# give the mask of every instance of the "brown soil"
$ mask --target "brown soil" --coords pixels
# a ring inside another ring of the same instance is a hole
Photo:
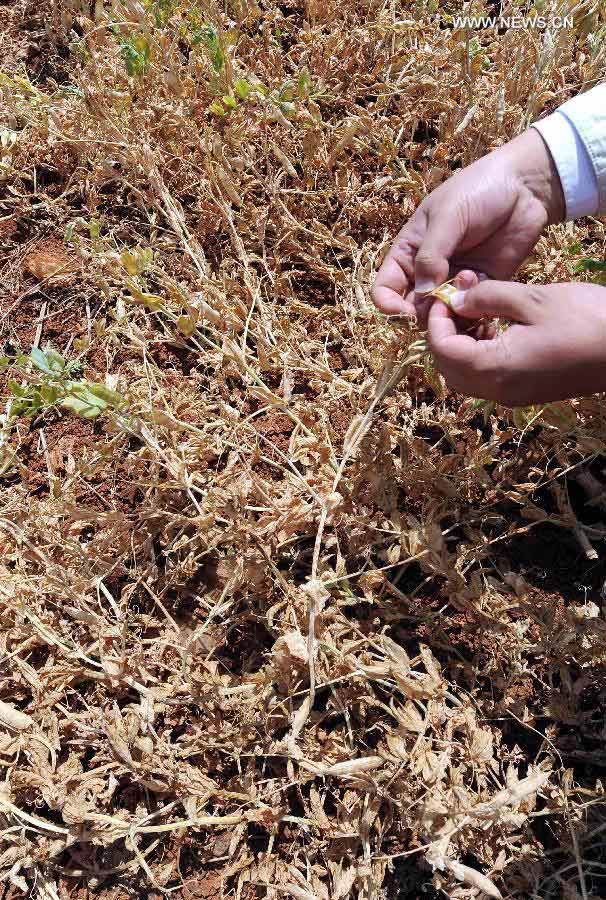
[[[259,439],[259,452],[264,456],[273,460],[281,466],[287,465],[290,438],[295,426],[290,417],[282,413],[270,412],[257,417],[253,421],[255,429],[264,439]],[[264,461],[260,460],[254,464],[253,469],[260,477],[270,481],[280,481],[283,476],[282,470]]]
[[[334,403],[329,408],[329,421],[332,441],[339,446],[342,445],[344,439],[354,417],[354,413],[347,403]]]
[[[35,424],[25,419],[17,425],[18,437],[17,451],[19,460],[22,465],[21,475],[31,492],[49,488],[49,462],[55,476],[64,475],[69,469],[74,470],[75,459],[80,465],[103,439],[103,432],[98,422],[68,416],[52,419],[47,425],[43,422]],[[43,450],[42,437],[43,430],[47,453]]]
[[[4,0],[0,5],[0,42],[2,58],[2,71],[9,73],[17,72],[27,60],[29,48],[32,46],[27,33],[22,27],[25,5],[25,0]]]
[[[177,900],[222,900],[222,877],[220,872],[211,871],[206,874],[202,873],[198,876],[185,879],[181,888],[176,890],[172,889],[170,895]],[[66,900],[93,900],[101,895],[104,900],[129,900],[134,896],[132,891],[120,886],[112,887],[102,885],[97,889],[93,890],[72,879],[59,879],[59,895]],[[138,888],[137,896],[142,900],[162,900],[164,894],[151,888],[145,888],[141,893]],[[24,894],[18,893],[12,894],[0,895],[0,900],[16,900]]]
[[[166,343],[159,343],[153,347],[151,355],[155,363],[163,369],[173,370],[181,376],[190,374],[192,370],[199,362],[199,355],[195,350],[188,348]]]
[[[89,461],[96,457],[98,475],[94,472],[73,481],[76,489],[72,498],[79,506],[97,512],[119,511],[128,514],[141,499],[142,494],[137,482],[115,477],[113,469],[109,469],[104,461],[99,459],[99,450],[109,440],[103,418],[87,420],[68,415],[55,414],[47,421],[22,419],[18,425],[19,441],[17,445],[17,456],[20,467],[20,477],[30,493],[39,497],[47,495],[51,487],[50,476],[61,481],[72,481],[73,474]],[[42,442],[42,431],[46,445],[46,453]]]
[[[75,275],[80,266],[74,255],[67,252],[63,244],[52,238],[47,238],[28,248],[22,260],[23,273],[26,277],[30,276],[35,280],[48,284],[69,283],[75,281]]]
[[[181,892],[183,900],[221,900],[222,894],[222,879],[220,873],[211,872],[206,875],[192,878],[185,882]]]
[[[272,412],[256,417],[255,422],[256,430],[269,440],[263,443],[264,449],[264,454],[275,458],[279,461],[284,461],[275,452],[274,448],[276,448],[284,454],[288,454],[290,437],[294,429],[294,424],[291,418],[285,414]]]
[[[86,298],[81,289],[56,285],[4,299],[0,305],[0,341],[9,343],[24,352],[28,352],[32,347],[40,322],[42,322],[40,346],[44,347],[48,343],[60,352],[67,346],[70,338],[84,338],[87,334],[87,319]],[[89,298],[89,312],[93,318],[99,307],[99,299]],[[46,309],[41,320],[45,302]]]

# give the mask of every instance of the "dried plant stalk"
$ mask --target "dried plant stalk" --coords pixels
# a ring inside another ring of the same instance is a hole
[[[561,888],[586,896],[600,852],[591,837],[604,795],[594,773],[599,770],[606,628],[586,560],[565,542],[569,530],[586,553],[602,554],[603,528],[587,526],[574,491],[554,514],[547,490],[583,465],[592,476],[581,480],[599,502],[606,437],[605,405],[593,397],[524,417],[479,409],[446,393],[412,321],[379,315],[368,303],[375,266],[384,246],[458,160],[465,165],[520,131],[529,116],[603,77],[603,11],[583,1],[573,32],[453,28],[440,4],[430,4],[157,0],[16,0],[0,5],[0,258],[3,293],[0,338],[0,812],[3,822],[0,881],[23,895],[60,897],[91,891],[101,900],[156,894],[385,900],[401,889],[401,857],[414,894],[427,882],[424,853],[444,896],[551,897]],[[604,253],[602,228],[590,219],[544,235],[524,273],[531,282],[567,280],[576,244],[598,261]],[[94,420],[59,393],[72,380],[97,391]],[[535,769],[535,742],[521,740],[520,728],[541,739],[541,769]],[[536,813],[549,823],[549,853],[535,824]],[[456,287],[446,281],[433,295],[448,304]]]

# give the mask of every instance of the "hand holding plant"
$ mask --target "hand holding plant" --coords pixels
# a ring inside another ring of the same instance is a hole
[[[426,198],[403,228],[389,251],[377,276],[373,291],[374,302],[381,311],[390,314],[418,315],[424,325],[430,304],[420,296],[444,282],[455,272],[467,269],[498,279],[510,278],[532,249],[546,225],[562,220],[565,214],[564,201],[559,177],[547,148],[538,132],[532,129],[454,175]]]
[[[466,291],[461,291],[452,299],[450,307],[439,301],[434,303],[429,314],[428,337],[437,367],[451,388],[474,397],[492,400],[507,406],[523,406],[589,395],[606,390],[606,288],[587,284],[524,285],[512,282],[486,281]],[[469,322],[496,317],[515,323],[502,331],[469,332]]]

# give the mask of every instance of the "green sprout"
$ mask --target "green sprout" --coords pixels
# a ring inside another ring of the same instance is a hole
[[[149,41],[144,34],[140,34],[127,37],[123,34],[118,26],[113,24],[111,30],[118,43],[123,61],[128,74],[133,77],[141,77],[148,71],[151,57],[151,49]]]
[[[49,407],[58,406],[68,410],[81,418],[92,419],[111,408],[119,408],[124,404],[123,396],[99,383],[90,383],[82,379],[76,381],[74,377],[81,365],[77,362],[68,363],[59,353],[52,349],[43,351],[34,346],[29,356],[22,354],[0,356],[0,367],[18,366],[23,367],[30,364],[41,373],[39,383],[21,384],[13,378],[8,380],[8,387],[13,399],[10,408],[12,417],[32,417]]]
[[[196,47],[203,45],[206,49],[213,66],[216,72],[220,72],[223,68],[225,63],[225,54],[222,45],[222,41],[219,32],[213,25],[206,23],[201,25],[193,23],[191,29],[191,35],[192,45]]]
[[[601,260],[589,257],[585,257],[580,260],[574,265],[573,270],[574,274],[589,273],[592,275],[591,281],[597,284],[606,285],[606,260]]]
[[[147,8],[151,9],[155,19],[156,26],[160,28],[166,25],[177,8],[179,0],[146,0],[146,4]]]

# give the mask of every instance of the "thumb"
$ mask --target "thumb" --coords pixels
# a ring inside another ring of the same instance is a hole
[[[487,280],[466,291],[458,291],[451,300],[452,309],[457,315],[473,319],[488,317],[497,317],[524,324],[532,324],[537,321],[541,303],[541,293],[536,287],[513,282]]]
[[[426,213],[426,230],[423,239],[418,248],[415,258],[415,290],[421,294],[428,293],[446,281],[449,277],[450,259],[462,242],[465,236],[465,226],[460,212],[456,208],[447,212],[444,208],[430,209]]]

